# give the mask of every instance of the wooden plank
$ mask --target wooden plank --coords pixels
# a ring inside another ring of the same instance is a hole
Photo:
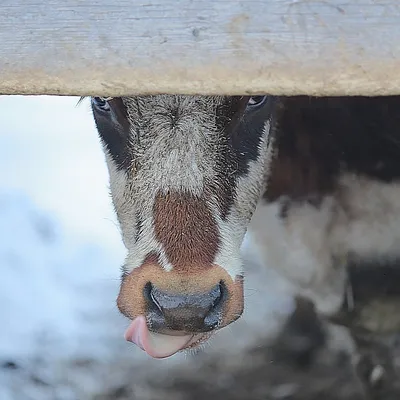
[[[206,94],[282,94],[345,95],[361,94],[366,95],[400,94],[400,2],[396,0],[206,0],[1,0],[0,9],[0,94],[116,95],[159,93]]]

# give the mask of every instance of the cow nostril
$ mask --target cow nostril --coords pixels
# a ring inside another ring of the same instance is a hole
[[[210,307],[209,311],[204,319],[204,324],[212,329],[217,327],[220,321],[221,316],[223,311],[223,306],[228,298],[228,292],[225,285],[222,281],[211,291],[213,298],[212,306]]]
[[[150,299],[152,303],[156,306],[158,310],[162,312],[162,308],[163,309],[156,296],[152,286],[150,288]]]
[[[225,294],[226,289],[224,284],[222,281],[212,289],[209,293],[209,297],[211,302],[210,311],[211,311],[217,308],[221,308],[219,306],[222,302],[224,297],[226,297]]]
[[[145,286],[143,292],[147,304],[149,317],[152,322],[153,328],[157,330],[168,329],[196,332],[205,332],[213,329],[217,327],[223,311],[223,307],[228,296],[228,292],[224,283],[221,282],[214,286],[209,292],[189,294],[179,294],[162,291],[149,282]]]
[[[152,297],[152,284],[149,282],[147,282],[143,289],[143,295],[145,300],[148,304],[153,302]]]

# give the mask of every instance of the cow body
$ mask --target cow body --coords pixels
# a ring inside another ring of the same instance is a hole
[[[343,303],[347,280],[347,266],[351,263],[385,265],[399,258],[400,254],[400,139],[400,115],[398,111],[400,101],[398,97],[378,98],[349,97],[341,98],[319,98],[296,97],[283,99],[277,112],[279,121],[274,131],[273,156],[270,163],[265,192],[259,202],[250,227],[254,241],[258,244],[264,263],[269,266],[275,268],[292,281],[300,293],[314,302],[319,312],[325,315],[335,314]]]
[[[95,119],[104,148],[110,175],[111,194],[128,254],[124,265],[118,306],[122,313],[133,321],[125,336],[155,357],[165,357],[183,349],[197,347],[216,331],[239,318],[243,309],[243,279],[246,267],[241,261],[240,247],[247,229],[257,245],[262,261],[288,278],[298,293],[312,301],[321,315],[332,316],[342,307],[347,287],[347,266],[351,263],[396,261],[400,254],[400,99],[396,97],[367,98],[363,97],[312,98],[304,96],[290,97],[249,97],[157,95],[92,100]]]

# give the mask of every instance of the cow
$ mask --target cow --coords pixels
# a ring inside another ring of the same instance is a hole
[[[122,270],[121,285],[117,301],[118,309],[132,322],[124,335],[126,339],[136,344],[152,357],[164,358],[186,349],[197,349],[219,330],[240,318],[244,307],[243,284],[246,269],[239,250],[247,231],[258,249],[263,264],[276,270],[292,283],[298,295],[312,302],[318,315],[329,318],[337,314],[348,299],[349,288],[348,265],[374,263],[378,265],[398,259],[400,250],[400,98],[396,96],[379,97],[243,96],[200,96],[159,94],[154,95],[117,97],[91,97],[91,103],[95,122],[104,150],[109,173],[111,195],[127,254]]]

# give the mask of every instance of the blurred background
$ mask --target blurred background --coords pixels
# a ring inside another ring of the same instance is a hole
[[[120,267],[125,256],[109,195],[107,169],[87,98],[77,107],[78,97],[0,96],[0,321],[0,400],[7,400],[75,400],[131,398],[151,399],[157,397],[149,388],[165,374],[170,381],[180,376],[182,369],[199,368],[222,354],[240,354],[262,337],[274,334],[293,307],[288,288],[273,272],[259,267],[255,261],[246,256],[252,244],[247,239],[244,248],[247,275],[246,286],[246,312],[238,323],[224,329],[204,350],[202,354],[194,356],[178,355],[166,360],[152,360],[141,351],[123,340],[123,333],[129,322],[118,314],[115,302],[119,286]],[[124,394],[128,385],[132,395]]]

